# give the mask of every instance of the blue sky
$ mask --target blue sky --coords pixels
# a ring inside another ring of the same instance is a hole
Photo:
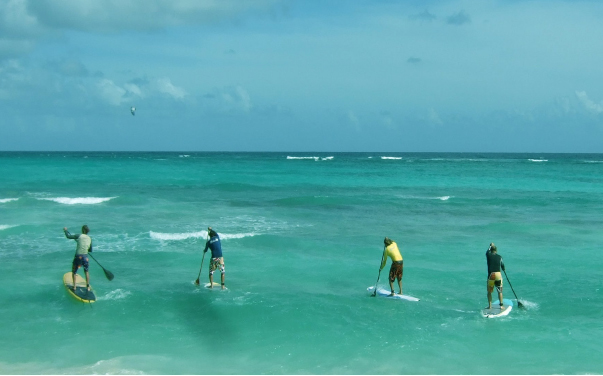
[[[603,152],[603,1],[472,1],[450,0],[401,1],[175,0],[164,1],[96,0],[0,0],[0,150],[115,151],[268,151],[515,152]],[[130,115],[130,106],[136,106],[136,116]]]

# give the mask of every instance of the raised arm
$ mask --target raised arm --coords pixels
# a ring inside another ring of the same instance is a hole
[[[70,234],[67,228],[65,226],[64,230],[65,236],[70,239],[78,239],[79,237],[79,235],[74,235]]]

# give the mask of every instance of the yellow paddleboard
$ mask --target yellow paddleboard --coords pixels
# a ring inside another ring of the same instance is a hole
[[[96,301],[96,296],[92,290],[88,291],[86,285],[86,280],[78,274],[76,274],[76,288],[74,292],[73,288],[73,280],[71,272],[66,272],[63,277],[63,282],[69,294],[79,301],[87,303],[92,303]]]

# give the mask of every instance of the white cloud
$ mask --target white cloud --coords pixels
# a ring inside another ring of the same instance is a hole
[[[362,130],[361,129],[361,125],[360,121],[354,112],[350,111],[347,114],[347,119],[352,126],[358,131]]]
[[[250,97],[246,90],[240,86],[236,86],[236,92],[238,96],[239,101],[244,111],[246,111],[246,112],[250,110],[252,106]]]
[[[102,99],[111,104],[117,106],[121,105],[126,99],[124,96],[126,95],[126,90],[122,88],[117,85],[112,81],[108,79],[102,79],[97,83],[97,87],[99,90],[99,94]]]
[[[187,94],[185,90],[176,86],[172,84],[169,78],[162,78],[157,80],[157,84],[159,92],[169,95],[176,99],[180,99],[184,98]]]
[[[128,83],[124,85],[124,88],[129,92],[139,97],[144,97],[142,91],[138,85],[130,83]]]
[[[210,100],[205,103],[211,108],[224,112],[238,111],[249,112],[253,107],[251,97],[245,88],[241,86],[236,86],[234,87],[228,87],[221,89],[215,89],[210,93],[206,94],[205,97]]]
[[[257,9],[268,9],[281,0],[260,0],[254,1],[222,0],[187,0],[149,1],[141,2],[137,0],[63,0],[58,2],[53,0],[19,0],[27,4],[27,8],[40,24],[53,29],[71,29],[87,31],[113,32],[123,30],[158,30],[166,27],[190,24],[203,24],[214,23],[221,20],[235,17],[247,11]]]
[[[434,108],[431,108],[428,110],[427,119],[431,124],[439,125],[443,125],[443,122],[440,117],[438,113]]]
[[[596,103],[589,98],[585,91],[576,91],[576,94],[578,98],[587,110],[596,114],[598,114],[603,113],[603,101],[599,102],[601,103]]]
[[[111,34],[124,31],[158,31],[172,26],[210,24],[230,19],[236,19],[247,12],[257,11],[271,14],[272,8],[283,0],[261,0],[249,1],[227,0],[174,0],[166,1],[110,0],[0,0],[0,59],[17,57],[30,52],[41,38],[47,40],[54,34],[58,36],[66,30],[107,33]]]

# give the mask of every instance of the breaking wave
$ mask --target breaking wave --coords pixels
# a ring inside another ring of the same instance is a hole
[[[86,205],[97,204],[105,202],[117,197],[78,197],[74,198],[64,197],[56,197],[54,198],[37,198],[38,200],[42,200],[51,201],[62,204],[71,205],[75,205],[79,204]]]

